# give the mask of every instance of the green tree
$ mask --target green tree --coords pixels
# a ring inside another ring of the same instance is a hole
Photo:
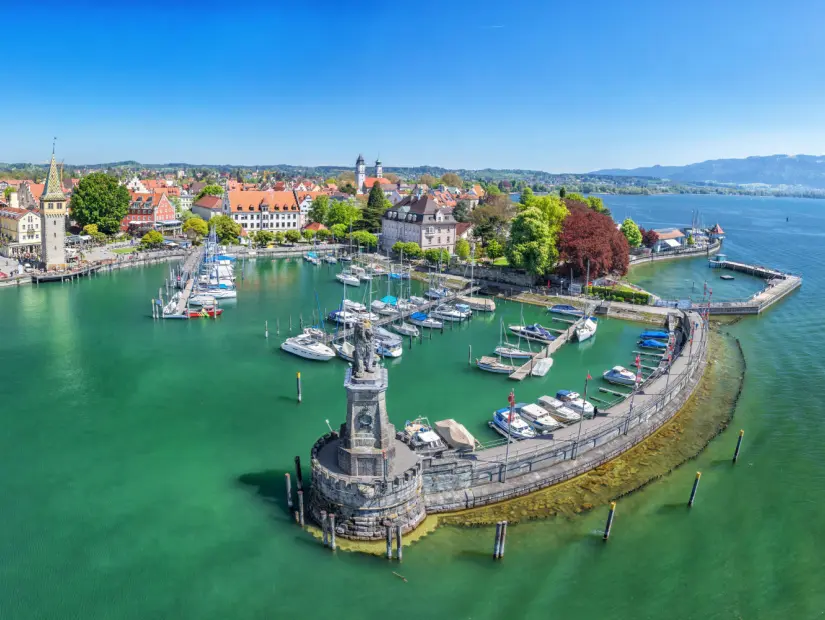
[[[637,224],[630,218],[626,218],[621,225],[621,232],[627,240],[630,247],[639,247],[643,241],[643,236]]]
[[[274,241],[279,245],[283,244],[285,240],[285,233],[282,231],[277,231],[274,235]]]
[[[455,254],[462,260],[466,261],[470,256],[471,251],[469,242],[465,239],[462,238],[457,241],[455,245]]]
[[[190,210],[186,210],[180,214],[179,219],[184,223],[188,220],[195,217],[200,217],[195,214],[191,211]]]
[[[565,196],[565,200],[573,202],[579,202],[588,205],[588,202],[582,194],[575,192],[567,192]]]
[[[208,233],[208,223],[200,217],[196,216],[188,219],[184,222],[182,229],[184,233],[189,233],[191,230],[191,235],[198,237],[205,237]]]
[[[237,241],[241,234],[241,226],[228,215],[219,215],[211,218],[208,223],[209,227],[215,229],[219,241],[223,244],[228,245]]]
[[[446,186],[453,187],[462,187],[463,182],[460,176],[451,172],[449,172],[444,174],[441,178],[441,182]]]
[[[310,241],[316,236],[316,232],[314,230],[308,229],[304,229],[301,234],[304,239]]]
[[[557,253],[554,240],[544,216],[538,208],[532,207],[523,210],[511,221],[510,236],[504,252],[511,267],[524,269],[534,275],[544,275],[554,264]]]
[[[498,186],[494,183],[490,183],[485,187],[485,192],[489,197],[501,195],[502,193]]]
[[[332,225],[329,229],[333,236],[338,240],[344,239],[348,233],[347,228],[343,223],[339,223]]]
[[[159,232],[154,230],[150,230],[143,236],[141,240],[141,244],[145,247],[150,248],[158,248],[163,244],[164,240],[163,235]]]
[[[378,244],[378,238],[376,235],[364,230],[357,231],[354,231],[350,236],[354,244],[369,248],[376,248]]]
[[[687,245],[689,246],[693,246],[695,243],[695,241],[693,236],[692,234],[687,236]]]
[[[16,192],[17,191],[16,187],[10,185],[4,189],[3,194],[5,201],[9,200],[11,194]]]
[[[285,231],[285,240],[291,243],[297,243],[301,238],[301,234],[299,231],[292,229]]]
[[[562,186],[559,190],[559,197],[563,199],[566,197],[566,190],[564,186]]]
[[[332,237],[332,232],[328,229],[319,229],[316,234],[316,238],[320,241],[327,240]]]
[[[340,224],[344,226],[346,230],[361,219],[362,211],[355,202],[349,201],[333,201],[328,210],[326,224],[328,227],[333,228],[336,224]]]
[[[275,237],[274,233],[270,231],[264,230],[260,230],[255,234],[254,243],[259,247],[264,248],[274,241]]]
[[[308,216],[311,222],[326,224],[330,203],[329,198],[325,193],[317,196],[312,200],[312,204]]]
[[[181,212],[181,200],[179,196],[171,195],[167,195],[168,199],[173,206],[175,210],[176,215],[180,216]]]
[[[97,224],[88,224],[82,227],[82,234],[91,236],[93,237],[100,233]]]
[[[504,255],[504,250],[501,243],[500,243],[495,239],[491,239],[487,245],[485,249],[485,253],[490,259],[494,260]]]
[[[464,222],[468,221],[471,209],[470,208],[470,202],[466,200],[459,200],[456,206],[453,210],[453,216],[456,221],[460,222]]]
[[[214,184],[205,185],[197,195],[194,200],[197,201],[206,195],[219,196],[219,197],[224,195],[224,189],[220,185]]]
[[[587,196],[587,202],[591,209],[598,213],[601,213],[609,215],[610,211],[604,204],[603,200],[599,197],[595,196]]]
[[[431,248],[423,251],[423,256],[430,264],[448,264],[450,260],[450,253],[445,249]]]
[[[92,173],[81,179],[74,191],[71,200],[72,218],[82,227],[88,224],[97,224],[99,231],[109,234],[114,234],[120,230],[121,223],[128,211],[130,199],[130,195],[125,186],[120,185],[115,177],[104,173]]]
[[[529,206],[530,202],[534,197],[534,193],[530,187],[526,187],[522,190],[519,201],[522,205]]]
[[[381,184],[375,183],[371,189],[368,197],[367,204],[363,211],[361,223],[364,229],[373,232],[380,231],[382,218],[387,209],[391,206],[384,194]]]
[[[433,176],[429,174],[422,174],[418,180],[418,184],[422,184],[426,185],[430,187],[434,187],[439,184],[439,180]]]

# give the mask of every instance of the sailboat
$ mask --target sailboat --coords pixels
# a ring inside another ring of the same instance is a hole
[[[500,320],[500,326],[504,341],[504,344],[501,344],[495,348],[495,353],[501,357],[512,359],[531,359],[535,354],[529,348],[529,340],[528,343],[528,349],[526,352],[520,348],[521,337],[519,333],[519,344],[513,348],[507,340],[507,335],[504,329],[503,320]]]
[[[496,308],[495,302],[492,299],[475,297],[473,295],[472,289],[474,285],[474,259],[475,243],[472,247],[471,262],[470,295],[466,296],[458,296],[457,300],[467,305],[472,310],[486,312],[494,312]]]
[[[503,374],[511,374],[517,370],[516,366],[502,362],[502,355],[498,352],[502,345],[503,321],[500,323],[501,327],[499,348],[498,346],[497,349],[498,357],[487,356],[483,356],[477,359],[476,362],[477,367],[488,372]]]

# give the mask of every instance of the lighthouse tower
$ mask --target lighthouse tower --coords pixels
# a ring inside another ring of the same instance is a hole
[[[46,269],[62,269],[66,267],[65,248],[65,236],[67,209],[67,198],[63,192],[53,149],[48,176],[40,200],[41,236],[41,260]]]
[[[359,154],[356,163],[356,169],[355,173],[356,181],[356,190],[358,194],[362,194],[365,181],[366,180],[365,163],[363,156]]]

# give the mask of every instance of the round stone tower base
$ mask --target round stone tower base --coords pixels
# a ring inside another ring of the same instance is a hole
[[[336,534],[345,538],[368,540],[384,539],[387,525],[401,526],[404,533],[409,532],[419,525],[426,516],[423,495],[422,467],[417,455],[404,442],[394,439],[395,457],[391,462],[391,470],[384,476],[351,476],[343,472],[338,465],[338,451],[340,439],[337,433],[331,433],[318,440],[312,450],[312,484],[310,492],[309,510],[311,518],[319,524],[321,511],[336,514]]]

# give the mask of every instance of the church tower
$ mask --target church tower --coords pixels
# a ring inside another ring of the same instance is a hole
[[[67,199],[63,191],[53,149],[48,176],[40,200],[41,236],[41,260],[46,269],[61,269],[66,267],[65,248],[65,235],[67,211]]]
[[[375,177],[381,179],[379,178],[383,178],[383,169],[382,164],[380,158],[376,160],[375,165]]]
[[[365,166],[365,162],[363,156],[359,154],[356,163],[356,170],[355,174],[356,180],[356,189],[358,194],[362,194],[364,185],[366,179]]]

